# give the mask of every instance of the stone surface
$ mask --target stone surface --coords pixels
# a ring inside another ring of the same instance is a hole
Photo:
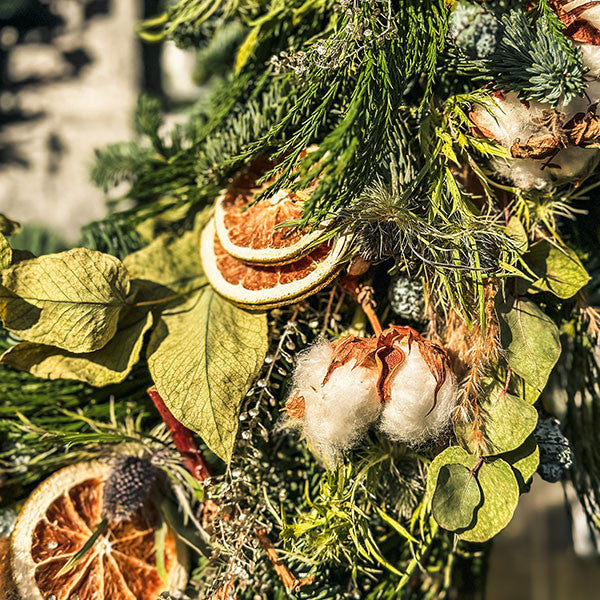
[[[114,1],[108,15],[99,14],[88,20],[84,19],[84,4],[73,0],[60,0],[52,3],[52,9],[63,17],[65,24],[51,46],[37,43],[23,44],[12,49],[8,70],[14,81],[25,83],[14,94],[2,93],[0,99],[4,106],[18,106],[28,119],[7,125],[0,133],[2,144],[9,145],[17,159],[8,164],[0,164],[0,211],[22,222],[44,224],[60,232],[71,241],[77,240],[81,225],[105,215],[104,193],[91,185],[88,174],[94,148],[131,138],[132,112],[140,87],[139,43],[134,34],[134,27],[139,14],[139,3],[132,1]]]

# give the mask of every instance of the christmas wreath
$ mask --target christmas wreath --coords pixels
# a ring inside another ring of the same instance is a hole
[[[149,43],[167,40],[197,52],[197,76],[210,90],[175,127],[164,127],[159,101],[141,96],[136,113],[137,140],[98,150],[91,176],[97,185],[121,194],[111,215],[86,227],[79,248],[37,256],[10,241],[20,226],[5,216],[0,220],[0,363],[1,564],[1,597],[31,600],[198,598],[429,599],[477,597],[484,585],[488,542],[507,525],[536,472],[547,481],[571,481],[594,531],[600,522],[600,331],[599,296],[600,1],[498,0],[483,2],[427,0],[182,0],[139,26],[139,35]]]

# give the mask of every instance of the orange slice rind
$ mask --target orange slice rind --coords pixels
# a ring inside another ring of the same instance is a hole
[[[221,295],[237,304],[256,309],[267,309],[297,302],[318,291],[332,281],[341,269],[346,248],[346,238],[339,238],[335,241],[322,243],[293,262],[281,265],[257,265],[247,264],[230,255],[222,245],[216,233],[215,219],[211,219],[202,232],[200,253],[205,273],[212,287]]]
[[[232,181],[228,188],[222,191],[215,203],[215,214],[216,232],[225,251],[238,260],[252,264],[284,264],[292,262],[305,253],[316,242],[323,232],[319,230],[302,230],[285,224],[297,221],[302,217],[302,204],[311,191],[295,192],[280,189],[271,197],[254,202],[258,194],[265,189],[272,181],[265,182],[261,187],[255,182],[274,165],[266,159],[259,159],[240,175]]]
[[[76,463],[55,473],[36,488],[19,514],[11,539],[11,557],[13,578],[21,598],[29,600],[45,600],[53,595],[58,600],[68,600],[76,596],[81,600],[155,600],[162,591],[174,592],[184,588],[187,582],[188,560],[186,546],[169,529],[164,546],[164,563],[168,581],[164,583],[158,574],[154,549],[157,512],[155,506],[148,506],[134,514],[133,518],[118,524],[110,523],[107,531],[76,566],[65,574],[58,576],[59,571],[87,540],[100,520],[104,485],[112,470],[111,465],[101,462]]]

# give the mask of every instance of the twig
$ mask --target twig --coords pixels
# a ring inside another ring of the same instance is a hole
[[[266,534],[265,530],[261,529],[256,533],[259,541],[265,550],[272,563],[274,568],[287,590],[291,592],[296,592],[303,586],[312,584],[314,580],[314,576],[299,579],[295,577],[282,561],[279,556],[276,549]]]
[[[199,449],[194,439],[191,431],[174,418],[162,399],[155,386],[147,390],[167,428],[171,434],[176,447],[183,459],[185,466],[196,479],[202,482],[205,481],[211,477],[206,461],[202,453]]]
[[[382,327],[375,311],[375,302],[373,298],[373,289],[368,285],[359,281],[357,277],[353,276],[346,276],[342,281],[342,287],[354,296],[369,320],[375,334],[378,335],[382,332]]]

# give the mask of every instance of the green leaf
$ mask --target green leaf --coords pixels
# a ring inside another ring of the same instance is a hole
[[[4,235],[0,232],[0,270],[6,269],[11,265],[13,256],[12,250],[8,241]]]
[[[541,240],[532,246],[526,258],[526,262],[540,278],[531,285],[534,291],[548,291],[560,298],[570,298],[589,282],[590,277],[574,251],[568,248],[560,248],[546,240]]]
[[[84,248],[77,248],[61,253],[47,255],[17,263],[2,272],[2,285],[0,289],[0,315],[6,328],[25,340],[58,347],[76,353],[92,352],[101,348],[115,335],[121,310],[127,305],[130,288],[129,278],[121,262],[114,257]]]
[[[539,464],[539,449],[534,435],[532,433],[520,447],[503,455],[500,457],[510,464],[514,471],[522,491],[528,481],[536,471]]]
[[[152,314],[137,308],[123,319],[115,336],[101,349],[90,353],[75,354],[55,347],[28,342],[23,342],[5,352],[0,359],[0,363],[8,365],[19,370],[28,371],[37,377],[51,379],[74,379],[98,386],[118,383],[124,380],[138,360],[143,346],[144,335],[152,325]]]
[[[218,296],[210,287],[189,297],[186,301],[163,312],[160,320],[152,333],[148,349],[148,363],[153,380],[163,400],[176,419],[199,434],[212,451],[225,461],[230,459],[236,438],[239,412],[245,395],[263,363],[268,346],[266,314],[249,313]]]
[[[519,218],[513,215],[509,220],[506,226],[506,234],[512,241],[516,249],[520,253],[524,253],[528,247],[528,239],[527,234]]]
[[[239,74],[242,69],[252,54],[260,31],[261,26],[259,25],[253,27],[240,46],[235,61],[235,71],[236,75]]]
[[[475,512],[481,500],[481,492],[476,479],[469,469],[462,465],[453,463],[442,466],[439,472],[435,491],[432,500],[432,514],[438,524],[445,529],[452,531],[468,528],[473,520]]]
[[[199,252],[199,237],[204,221],[208,218],[208,214],[201,213],[193,231],[189,231],[178,237],[168,234],[163,234],[143,249],[129,255],[124,259],[123,263],[138,289],[139,298],[144,301],[160,300],[176,294],[185,294],[206,284]]]
[[[506,352],[506,358],[508,365],[530,385],[539,390],[543,389],[551,372],[561,353],[558,327],[536,304],[528,300],[516,300],[511,304],[498,304],[497,311],[499,320],[502,346]]]
[[[507,525],[511,519],[517,506],[519,495],[519,487],[514,473],[510,465],[502,459],[496,458],[488,462],[483,463],[477,472],[477,480],[481,488],[484,500],[477,512],[474,526],[465,531],[458,534],[459,538],[472,542],[484,542],[493,537]]]
[[[535,408],[520,398],[508,393],[503,393],[498,387],[494,387],[489,397],[481,404],[486,413],[485,426],[486,437],[490,443],[489,455],[504,453],[519,447],[534,430],[538,419],[538,414]]]
[[[444,465],[453,464],[460,464],[470,470],[476,466],[478,461],[477,457],[458,446],[452,446],[439,453],[430,464],[428,468],[428,473],[425,497],[425,503],[429,504],[432,500],[435,491],[440,470]]]

